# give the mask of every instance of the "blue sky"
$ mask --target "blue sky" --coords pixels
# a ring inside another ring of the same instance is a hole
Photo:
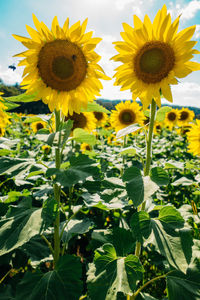
[[[104,38],[97,48],[97,52],[103,57],[100,63],[108,76],[112,77],[117,64],[109,60],[116,52],[112,44],[113,41],[121,40],[120,31],[123,31],[122,24],[124,21],[133,27],[133,15],[137,14],[142,20],[147,13],[152,21],[159,8],[165,3],[173,18],[182,13],[179,30],[192,25],[198,25],[194,37],[198,42],[196,49],[200,50],[200,0],[191,0],[193,1],[179,0],[174,1],[144,0],[56,0],[0,0],[0,78],[7,84],[20,83],[23,67],[18,67],[14,72],[7,66],[14,63],[17,65],[19,60],[11,56],[26,49],[21,44],[12,37],[13,33],[24,36],[28,36],[25,25],[27,24],[33,27],[32,14],[33,13],[50,28],[53,17],[57,14],[60,25],[62,26],[66,18],[70,16],[70,25],[79,20],[83,21],[88,16],[88,25],[87,29],[95,32],[94,36]],[[200,108],[200,71],[197,71],[182,79],[179,85],[172,88],[174,103],[184,106],[194,105]],[[101,97],[108,99],[130,99],[132,94],[128,91],[120,92],[118,87],[113,87],[113,81],[103,82],[104,89],[101,92]],[[194,60],[200,62],[200,55],[195,55]]]

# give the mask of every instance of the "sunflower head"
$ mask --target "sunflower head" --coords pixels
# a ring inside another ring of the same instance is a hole
[[[50,153],[51,149],[52,148],[48,145],[43,145],[42,148],[41,148],[44,153],[45,155],[46,153],[46,155]]]
[[[136,16],[134,16],[134,28],[125,23],[123,24],[124,30],[121,34],[123,41],[114,43],[115,47],[119,54],[115,55],[112,59],[124,63],[117,68],[114,77],[116,78],[115,85],[122,85],[121,90],[131,89],[133,99],[139,97],[143,104],[145,110],[152,101],[152,97],[160,107],[161,103],[161,93],[168,101],[173,102],[170,84],[178,84],[177,78],[185,77],[193,71],[200,70],[200,64],[195,62],[189,61],[193,58],[193,54],[198,54],[200,52],[194,49],[196,42],[191,40],[195,30],[195,26],[190,27],[177,33],[179,22],[179,17],[173,22],[171,22],[171,16],[167,12],[166,4],[158,12],[153,22],[150,21],[148,15],[146,15],[143,22]]]
[[[182,108],[180,111],[178,123],[179,126],[185,126],[189,123],[193,121],[195,115],[193,111],[188,109],[189,108]]]
[[[5,132],[5,128],[1,125],[0,126],[0,137],[4,136]]]
[[[97,127],[101,127],[104,126],[104,123],[105,125],[108,119],[108,115],[106,113],[102,112],[99,112],[95,111],[93,112],[96,120]]]
[[[51,30],[42,22],[40,22],[33,14],[33,19],[36,30],[27,25],[27,30],[31,38],[22,37],[17,35],[12,35],[18,40],[29,50],[14,56],[24,57],[18,65],[25,66],[22,84],[27,91],[26,94],[35,94],[35,100],[42,99],[44,103],[48,104],[51,111],[61,109],[65,116],[74,112],[79,113],[82,107],[86,108],[88,101],[93,101],[94,97],[100,95],[99,91],[103,88],[99,79],[109,79],[104,73],[103,69],[97,64],[101,57],[94,51],[96,45],[102,40],[99,38],[92,38],[93,32],[89,32],[85,33],[87,24],[87,19],[80,25],[80,21],[69,27],[69,19],[66,20],[63,27],[60,27],[56,16],[53,20]]]
[[[144,119],[144,116],[139,105],[135,102],[127,101],[123,102],[122,102],[116,105],[116,110],[112,110],[112,112],[110,118],[110,122],[115,129],[117,131],[118,131],[130,125],[138,123],[138,124],[142,124]]]
[[[164,122],[166,127],[168,127],[171,131],[172,129],[176,124],[177,126],[177,124],[179,117],[180,111],[177,109],[170,109],[172,110],[166,113]]]
[[[91,151],[92,150],[92,146],[86,143],[82,143],[80,147],[80,150],[84,153],[87,151]]]
[[[191,127],[191,129],[187,133],[187,137],[189,144],[188,148],[190,149],[188,151],[194,155],[200,155],[200,120],[196,120],[196,124],[192,124]]]
[[[43,121],[39,121],[31,123],[31,127],[34,133],[36,133],[40,130],[46,128],[47,124]]]
[[[65,117],[65,121],[69,120],[69,119],[73,121],[73,124],[72,131],[77,128],[81,128],[90,132],[94,130],[96,127],[96,120],[93,113],[91,112],[82,112],[79,114],[74,112],[72,116],[70,115],[69,115]]]

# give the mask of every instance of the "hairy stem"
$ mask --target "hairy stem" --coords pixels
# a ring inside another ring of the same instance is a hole
[[[156,103],[153,98],[152,100],[151,107],[150,122],[149,127],[148,134],[146,142],[146,159],[144,171],[144,176],[148,176],[149,175],[152,155],[152,146],[153,130],[155,118],[156,112]],[[136,243],[135,255],[138,257],[140,256],[141,248],[141,243],[139,242]],[[139,208],[138,206],[138,211],[141,210],[145,210],[145,200]],[[132,298],[130,299],[132,300]]]
[[[60,238],[59,234],[60,218],[60,196],[61,190],[60,186],[56,183],[54,185],[54,196],[57,203],[57,213],[54,225],[54,265],[56,265],[60,255]],[[57,169],[60,169],[61,159],[59,144],[55,150],[55,165]],[[59,129],[60,121],[60,111],[55,111],[56,127],[56,131],[60,130]]]

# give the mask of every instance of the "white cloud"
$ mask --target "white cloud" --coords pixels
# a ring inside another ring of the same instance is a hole
[[[13,71],[14,70],[7,68],[8,69],[3,68],[0,64],[0,78],[4,83],[8,85],[12,85],[18,83],[20,83],[22,79],[21,74],[21,72],[17,70]]]
[[[200,84],[193,82],[184,82],[180,83],[178,85],[172,86],[173,104],[179,105],[182,106],[190,106],[199,107],[200,109]],[[162,103],[168,103],[169,105],[169,102],[165,100],[163,100]]]
[[[194,37],[196,38],[194,39],[196,39],[200,38],[200,25],[196,25],[196,29]]]
[[[189,20],[193,18],[200,9],[200,1],[198,0],[192,0],[187,4],[183,6],[179,3],[170,2],[170,7],[169,11],[173,17],[175,17],[181,14],[181,20]]]

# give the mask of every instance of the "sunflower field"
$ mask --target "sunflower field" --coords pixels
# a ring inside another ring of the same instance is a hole
[[[178,84],[178,79],[200,69],[200,64],[190,60],[200,52],[193,48],[197,42],[191,40],[195,30],[195,25],[178,32],[179,16],[173,23],[165,5],[158,12],[153,22],[146,15],[143,22],[134,15],[134,28],[124,22],[121,35],[124,41],[116,42],[115,47],[118,52],[112,59],[122,64],[116,68],[115,84],[131,91],[133,99],[117,104],[114,110],[109,111],[92,100],[99,96],[103,86],[100,80],[110,80],[99,64],[100,57],[94,50],[101,39],[92,37],[93,32],[86,32],[87,20],[69,26],[69,18],[61,28],[55,16],[50,29],[33,15],[36,30],[26,25],[30,38],[14,35],[28,50],[16,55],[22,58],[18,65],[24,66],[22,86],[26,92],[14,97],[0,96],[0,300],[7,300],[139,300],[200,300],[200,120],[195,118],[194,112],[184,107],[180,109],[161,105],[162,97],[173,103],[170,85]],[[23,103],[41,100],[49,107],[51,114],[28,115],[9,111]],[[141,101],[141,106],[134,100],[138,97]]]

